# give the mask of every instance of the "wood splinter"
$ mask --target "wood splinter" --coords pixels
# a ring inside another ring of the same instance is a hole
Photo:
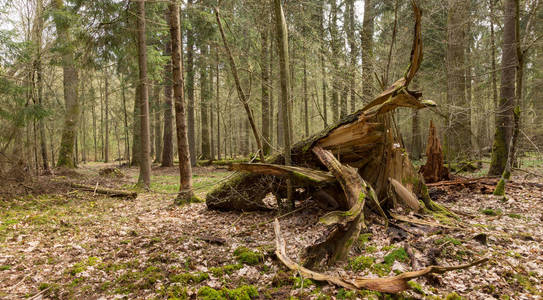
[[[274,224],[276,248],[275,252],[278,258],[290,269],[299,272],[304,278],[308,278],[313,280],[327,282],[344,288],[353,290],[358,289],[365,289],[388,293],[398,293],[407,290],[409,287],[406,281],[430,274],[441,274],[448,271],[464,269],[474,266],[482,264],[488,261],[488,257],[483,258],[470,263],[456,266],[439,266],[433,265],[417,271],[405,272],[395,276],[379,278],[370,278],[356,277],[351,279],[347,279],[329,275],[313,271],[298,264],[289,258],[286,253],[286,243],[281,234],[280,225],[278,219],[275,219]]]

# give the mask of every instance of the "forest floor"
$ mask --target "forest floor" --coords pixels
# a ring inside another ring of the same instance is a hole
[[[41,177],[22,183],[4,183],[0,193],[0,299],[162,299],[166,298],[191,299],[289,299],[347,299],[384,298],[378,293],[367,291],[346,291],[327,284],[313,282],[287,270],[274,256],[274,234],[272,222],[277,212],[223,212],[207,210],[204,203],[194,203],[181,206],[172,205],[178,186],[178,168],[153,168],[152,192],[139,191],[137,199],[114,198],[70,188],[66,181],[116,188],[133,189],[139,171],[134,168],[120,168],[126,176],[121,178],[99,176],[98,171],[107,165],[94,163],[84,165],[74,173],[69,172],[52,177]],[[543,209],[543,186],[538,179],[515,178],[508,188],[506,198],[491,196],[491,187],[484,181],[467,184],[433,186],[429,190],[435,200],[455,212],[460,220],[437,218],[441,226],[429,226],[404,223],[391,226],[386,233],[381,219],[368,212],[366,221],[368,227],[354,246],[349,261],[327,271],[345,276],[384,276],[424,267],[431,264],[452,265],[466,263],[485,256],[490,257],[490,261],[480,266],[417,279],[409,283],[411,289],[393,297],[423,299],[534,299],[543,297]],[[309,200],[297,203],[297,211],[280,218],[289,256],[300,262],[301,250],[322,235],[324,227],[316,221],[324,213]],[[194,170],[194,185],[200,198],[231,172],[212,167],[199,167]]]

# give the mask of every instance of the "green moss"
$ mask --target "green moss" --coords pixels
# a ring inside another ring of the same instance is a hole
[[[515,282],[522,287],[525,291],[530,293],[533,294],[541,295],[542,293],[538,291],[530,280],[529,276],[527,276],[520,274],[513,274],[511,279],[507,279],[508,282],[511,283]]]
[[[495,209],[488,208],[481,210],[481,214],[482,213],[488,216],[494,216],[501,215],[503,213],[501,209]]]
[[[513,213],[511,213],[506,216],[509,216],[511,218],[518,219],[522,219],[523,217],[522,215]]]
[[[172,275],[169,277],[170,281],[174,282],[178,282],[183,284],[192,283],[200,283],[208,279],[209,279],[209,275],[206,273],[202,272],[199,272],[195,273],[188,273],[176,274]]]
[[[252,251],[250,250],[246,247],[241,246],[236,249],[235,248],[234,255],[239,262],[244,264],[251,265],[256,265],[263,261],[264,260],[264,256],[260,253],[256,251]]]
[[[365,249],[365,252],[368,253],[374,253],[378,251],[376,250],[378,250],[376,246],[370,245],[371,246],[367,246]]]
[[[137,272],[129,271],[123,274],[116,279],[116,283],[120,285],[114,292],[125,294],[129,294],[137,290],[152,289],[157,282],[164,279],[164,275],[160,269],[151,265],[142,272]]]
[[[205,286],[199,289],[197,294],[199,299],[206,300],[248,300],[255,299],[259,297],[259,293],[255,286],[249,285],[244,285],[234,289],[228,289],[224,288],[220,290],[216,290],[210,287]]]
[[[1,265],[0,267],[0,271],[4,271],[12,269],[11,268],[11,266],[9,265]]]
[[[389,274],[391,270],[391,266],[387,265],[388,264],[376,263],[378,264],[373,264],[371,268],[372,272],[382,277],[387,275]]]
[[[212,274],[217,277],[221,277],[225,274],[231,274],[235,271],[240,269],[244,266],[241,264],[229,264],[231,265],[227,265],[220,267],[212,267],[209,269]]]
[[[336,299],[356,299],[356,293],[355,291],[347,290],[343,289],[345,288],[340,288],[337,293],[336,295]]]
[[[375,258],[366,256],[359,256],[349,262],[349,267],[354,271],[362,271],[370,267],[375,263]]]
[[[452,244],[457,246],[461,244],[462,243],[461,241],[449,236],[445,236],[445,237],[440,238],[434,241],[435,244],[440,245],[444,244],[448,242]]]
[[[423,290],[421,285],[416,282],[412,280],[410,281],[407,282],[407,283],[412,290],[417,293],[421,295],[425,295],[425,292]]]
[[[384,259],[385,264],[390,265],[391,265],[396,261],[405,262],[409,260],[409,258],[404,248],[402,247],[394,250],[385,256]]]
[[[505,181],[503,177],[499,180],[499,181],[494,190],[493,195],[500,196],[504,196],[505,194]]]
[[[303,284],[304,289],[305,288],[315,284],[311,279],[305,278],[304,277],[303,282],[300,277],[293,277],[294,285],[293,283],[293,288],[301,288]]]
[[[457,293],[453,292],[451,293],[449,293],[445,298],[445,300],[462,300],[462,296],[461,298]]]

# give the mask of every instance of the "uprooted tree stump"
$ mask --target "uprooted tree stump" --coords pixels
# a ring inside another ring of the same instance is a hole
[[[389,210],[406,211],[439,212],[450,214],[446,209],[433,202],[430,198],[423,178],[415,169],[410,161],[393,118],[393,111],[399,107],[418,109],[436,105],[431,101],[421,100],[421,92],[408,90],[408,86],[418,69],[422,60],[421,15],[416,3],[412,1],[416,23],[410,65],[404,76],[375,98],[363,108],[317,134],[294,145],[291,150],[292,166],[284,166],[284,158],[280,155],[271,156],[265,164],[232,164],[231,168],[242,172],[235,175],[207,195],[206,202],[209,209],[226,210],[251,210],[270,209],[262,201],[270,192],[280,199],[286,195],[286,186],[283,179],[288,177],[294,185],[303,189],[303,194],[297,196],[301,198],[309,196],[319,202],[327,203],[334,210],[321,217],[320,222],[332,228],[317,243],[305,249],[305,267],[332,263],[345,259],[364,224],[364,209],[369,206],[379,211],[386,221],[387,215],[399,217]],[[343,280],[330,279],[304,268],[289,260],[279,248],[285,245],[278,243],[277,255],[289,268],[315,275],[314,279],[329,281],[342,286],[352,288],[371,286],[372,282],[367,284],[363,281],[345,284]],[[415,277],[438,270],[432,267],[426,271],[416,272]],[[388,292],[395,289],[380,289]],[[277,224],[276,233],[280,238]],[[412,273],[404,278],[412,278]]]
[[[426,183],[431,183],[445,180],[449,180],[449,171],[444,165],[444,161],[442,149],[436,129],[432,121],[430,121],[428,141],[426,149],[426,155],[427,159],[426,164],[420,167],[419,173],[423,176]]]

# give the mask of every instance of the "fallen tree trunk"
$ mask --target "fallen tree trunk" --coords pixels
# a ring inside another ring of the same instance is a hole
[[[71,187],[78,190],[88,191],[101,194],[104,194],[110,197],[124,197],[132,199],[134,199],[137,197],[137,193],[135,192],[130,191],[113,189],[105,188],[101,188],[97,186],[83,185],[82,184],[70,183],[70,187]]]

